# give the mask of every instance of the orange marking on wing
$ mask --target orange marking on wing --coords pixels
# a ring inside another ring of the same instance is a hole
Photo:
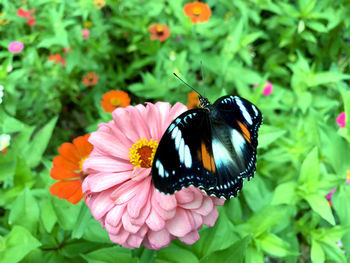
[[[242,123],[243,122],[238,121],[238,125],[239,125],[243,133],[244,138],[250,143],[251,143],[251,138],[250,140],[251,136],[249,130],[247,128],[246,124]]]
[[[208,151],[204,142],[202,140],[201,146],[201,150],[198,150],[198,157],[202,162],[203,165],[205,169],[214,173],[216,170],[213,154],[212,156]]]

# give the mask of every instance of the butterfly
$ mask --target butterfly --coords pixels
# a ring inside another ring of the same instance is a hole
[[[211,105],[208,99],[199,95],[200,108],[189,110],[183,113],[172,122],[165,132],[160,141],[154,157],[151,174],[153,184],[158,191],[165,194],[173,194],[185,187],[194,186],[200,189],[210,196],[227,199],[237,196],[238,191],[242,188],[244,178],[250,179],[256,171],[256,158],[258,142],[258,130],[262,120],[262,115],[259,109],[252,103],[241,97],[228,95],[220,98]]]

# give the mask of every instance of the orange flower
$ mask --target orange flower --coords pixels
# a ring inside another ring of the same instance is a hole
[[[170,28],[163,24],[153,24],[155,25],[151,25],[148,29],[150,33],[151,39],[152,40],[157,40],[157,39],[162,42],[166,40],[170,35]]]
[[[105,112],[113,112],[116,108],[121,107],[125,107],[129,105],[130,105],[130,99],[129,95],[125,92],[120,90],[112,90],[108,92],[104,94],[103,93],[102,100],[100,103],[103,108]]]
[[[184,11],[185,15],[191,18],[192,23],[196,24],[196,23],[200,22],[202,23],[208,21],[210,16],[211,16],[211,10],[207,4],[200,2],[196,1],[192,3],[187,3],[184,7]]]
[[[93,86],[97,84],[98,82],[99,76],[94,72],[89,72],[83,77],[82,81],[84,85],[89,86]]]
[[[101,9],[102,8],[106,5],[106,1],[104,0],[93,0],[93,2],[95,5],[97,9]]]
[[[188,101],[187,105],[188,109],[194,109],[199,107],[199,98],[197,93],[193,91],[189,93],[188,94]]]
[[[50,187],[50,191],[52,195],[55,195],[59,198],[65,199],[69,202],[75,204],[79,202],[83,197],[82,189],[81,188],[83,180],[86,175],[82,171],[82,165],[84,160],[88,157],[94,147],[88,142],[89,134],[84,136],[80,136],[73,140],[73,143],[64,143],[60,146],[58,150],[60,155],[54,157],[53,162],[53,167],[51,170],[50,176],[54,179],[60,181],[55,183]]]
[[[57,54],[53,54],[48,57],[48,61],[53,61],[57,64],[61,63],[64,68],[66,66],[66,62],[64,58],[63,57],[62,58],[60,54],[56,53]]]

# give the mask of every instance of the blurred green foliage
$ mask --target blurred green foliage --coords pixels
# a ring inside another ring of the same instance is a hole
[[[0,83],[4,88],[3,102],[0,106],[0,134],[11,134],[11,142],[7,152],[0,155],[0,262],[253,262],[348,262],[350,258],[350,185],[344,182],[350,166],[350,124],[339,130],[335,120],[342,110],[350,117],[350,15],[350,2],[346,0],[233,0],[207,0],[213,14],[208,22],[195,25],[183,13],[184,0],[143,1],[139,0],[119,1],[111,0],[99,11],[91,0],[37,0],[19,1],[3,0],[0,4],[1,19],[10,20],[8,24],[0,25]],[[246,183],[239,197],[226,202],[214,227],[200,231],[201,239],[190,247],[175,239],[168,248],[153,251],[142,248],[133,250],[125,249],[111,243],[106,233],[91,216],[87,207],[81,203],[74,206],[49,194],[48,189],[53,182],[49,175],[52,159],[60,144],[77,136],[95,130],[98,123],[111,119],[110,114],[104,113],[100,105],[101,95],[112,89],[126,90],[130,95],[134,104],[159,100],[186,103],[189,89],[171,75],[175,71],[194,87],[203,92],[212,101],[225,94],[237,94],[257,104],[265,118],[259,134],[258,171],[251,183]],[[165,23],[171,30],[171,36],[163,42],[150,40],[148,28],[153,23]],[[31,27],[16,13],[19,8],[35,10],[35,26]],[[86,87],[81,81],[86,72],[94,71],[100,76],[97,86]],[[8,52],[8,44],[13,41],[24,42],[24,50],[19,55]],[[261,96],[266,79],[273,83],[274,90],[270,96]],[[59,53],[66,61],[66,67],[48,60],[48,56]],[[91,22],[89,39],[82,38],[81,31],[87,21]],[[325,197],[334,186],[333,207],[329,205]],[[204,82],[201,77],[200,60],[204,63]],[[67,55],[62,50],[69,47],[73,48]]]

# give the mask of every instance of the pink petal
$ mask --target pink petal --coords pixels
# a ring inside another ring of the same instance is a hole
[[[138,217],[135,218],[131,217],[130,218],[132,224],[135,225],[144,225],[146,220],[148,217],[150,213],[151,209],[151,207],[149,199],[148,200],[142,208]]]
[[[92,173],[105,172],[109,173],[112,172],[132,171],[133,167],[133,166],[130,162],[123,160],[115,158],[107,157],[108,156],[103,157],[99,157],[95,156],[92,158],[90,154],[90,157],[84,161],[83,166],[83,171],[88,174]]]
[[[149,231],[147,236],[148,238],[148,240],[151,245],[153,249],[160,249],[160,248],[168,246],[171,240],[170,234],[169,233],[166,229],[162,229],[162,230],[156,232],[154,231]]]
[[[191,189],[194,195],[194,200],[193,200],[190,202],[185,204],[181,204],[180,206],[187,209],[196,209],[200,207],[202,203],[203,196],[199,189]]]
[[[158,102],[154,105],[158,108],[159,115],[158,117],[160,121],[159,122],[159,133],[162,134],[166,131],[165,130],[170,124],[170,123],[174,120],[169,118],[169,114],[171,106],[169,103],[163,102]],[[166,128],[163,128],[164,127]]]
[[[115,121],[113,120],[112,120],[107,123],[102,123],[98,124],[99,129],[97,130],[100,131],[108,132],[113,134],[115,138],[118,138],[118,145],[119,143],[121,147],[123,147],[127,148],[135,142],[131,140],[125,136],[123,132],[119,129],[119,127],[115,125]]]
[[[99,193],[96,198],[92,203],[90,207],[92,215],[93,215],[96,220],[98,220],[104,216],[114,205],[114,203],[112,199],[110,198],[111,190],[106,190],[106,191]]]
[[[157,213],[153,207],[151,210],[151,212],[146,220],[146,224],[148,225],[150,229],[154,231],[158,231],[164,228],[165,226],[165,222],[162,217],[160,217]]]
[[[203,224],[207,225],[208,226],[214,226],[217,218],[218,216],[218,212],[216,208],[214,208],[207,216],[203,217]]]
[[[116,235],[119,233],[122,226],[122,223],[120,222],[121,223],[116,226],[113,226],[109,224],[106,224],[105,227],[106,231],[111,234]]]
[[[118,108],[112,112],[112,115],[114,119],[115,124],[121,131],[130,141],[135,142],[141,139],[137,131],[138,129],[133,125],[137,125],[132,121],[129,121],[133,119],[133,115],[129,108],[133,106],[129,106],[125,108]]]
[[[160,131],[161,121],[159,117],[160,115],[160,113],[158,109],[155,105],[151,103],[147,103],[146,111],[147,115],[146,116],[146,120],[148,123],[152,123],[153,124],[149,127],[150,131],[151,137],[158,141],[159,141],[162,135],[162,134]]]
[[[192,228],[196,229],[200,228],[202,226],[203,222],[203,217],[199,214],[192,211],[191,213],[193,218],[194,223],[194,227]]]
[[[130,247],[131,248],[136,248],[140,247],[141,244],[143,240],[143,238],[138,236],[139,235],[132,234],[134,235],[130,235],[127,241],[127,243]]]
[[[199,240],[200,236],[197,230],[195,230],[182,237],[178,238],[184,243],[189,244],[187,245],[192,245],[194,243],[198,240]]]
[[[144,182],[143,181],[139,181],[135,182],[136,181],[129,180],[116,189],[111,195],[111,197],[118,205],[123,204],[131,199],[137,194],[141,191],[143,191],[142,187],[146,185],[142,183]]]
[[[154,197],[157,192],[154,188],[152,195],[151,200],[152,207],[162,219],[166,220],[170,219],[174,217],[176,213],[176,211],[175,209],[168,211],[161,208],[155,197]]]
[[[128,171],[129,172],[111,173],[102,173],[92,174],[88,176],[84,179],[84,183],[87,185],[84,184],[84,188],[88,187],[88,189],[92,192],[99,192],[107,189],[124,182],[129,179],[130,179],[130,172]]]
[[[163,124],[165,125],[163,133],[165,132],[165,131],[173,120],[175,120],[179,115],[188,110],[186,106],[183,104],[179,102],[175,104],[171,109],[168,116],[169,123],[167,124],[168,123]]]
[[[175,193],[176,200],[180,204],[178,205],[183,204],[191,202],[194,198],[194,192],[188,188],[185,188],[181,190],[180,191]]]
[[[130,150],[128,149],[133,145],[131,144],[127,147],[123,146],[120,142],[120,138],[113,136],[115,135],[109,132],[99,131],[97,132],[93,132],[89,138],[89,142],[94,145],[94,148],[97,148],[106,155],[128,160],[129,160],[128,155]]]
[[[143,184],[142,189],[134,198],[130,200],[127,206],[127,210],[130,216],[134,218],[138,217],[142,208],[149,199],[149,193],[151,181],[151,177],[150,176],[146,178],[145,178],[142,183]]]
[[[150,176],[151,172],[151,168],[145,168],[139,167],[135,167],[132,173],[131,177],[133,181],[138,181],[142,180],[147,177]]]
[[[166,227],[168,229],[169,233],[177,237],[182,237],[189,233],[192,229],[191,224],[188,218],[188,216],[185,210],[180,208],[177,208],[175,217],[171,219],[167,222]]]
[[[169,211],[175,209],[177,205],[177,203],[176,199],[174,195],[166,195],[157,191],[154,191],[154,197],[157,201],[157,202],[162,209]]]
[[[199,208],[192,210],[199,214],[203,216],[207,216],[212,210],[214,206],[213,203],[213,202],[209,197],[205,197],[200,207]]]
[[[219,198],[211,197],[212,201],[213,201],[215,206],[220,206],[224,205],[224,204],[226,200],[222,198]]]
[[[126,241],[128,238],[130,234],[130,233],[122,229],[121,229],[118,235],[109,234],[110,240],[115,243],[121,244],[123,247],[123,245]]]
[[[113,226],[117,226],[120,222],[120,221],[125,209],[125,205],[116,205],[107,213],[106,218],[106,222],[111,225]]]
[[[135,233],[139,231],[141,227],[141,225],[136,225],[132,224],[131,219],[130,221],[130,217],[128,213],[124,213],[122,216],[122,222],[125,230],[129,232],[134,234]]]

